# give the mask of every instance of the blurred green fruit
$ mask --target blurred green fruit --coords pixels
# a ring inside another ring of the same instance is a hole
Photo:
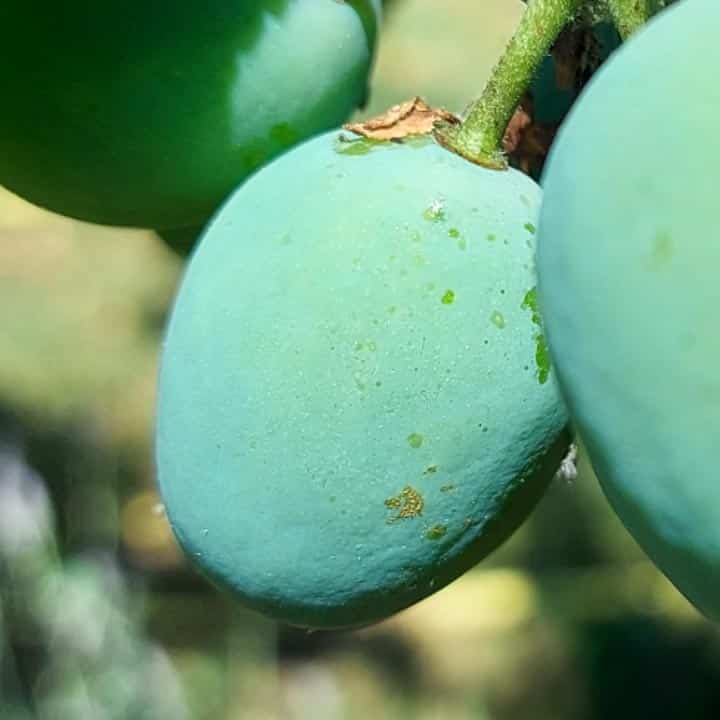
[[[168,328],[160,378],[157,441],[159,483],[173,529],[189,556],[208,574],[253,607],[295,625],[317,627],[354,626],[379,620],[438,590],[489,553],[516,529],[542,494],[565,449],[565,415],[546,356],[535,303],[534,228],[540,197],[539,186],[518,171],[492,171],[469,163],[428,140],[378,144],[364,140],[349,142],[333,131],[299,147],[265,167],[235,193],[209,225],[190,262]]]
[[[159,230],[155,232],[170,249],[182,258],[186,258],[191,252],[203,229],[202,225],[194,227],[173,229],[165,230]]]
[[[365,97],[380,5],[379,0],[208,0],[204,2],[112,2],[95,5],[4,0],[0,7],[0,95],[4,101],[0,117],[0,185],[47,209],[91,222],[159,228],[185,227],[204,223],[228,193],[254,169],[301,140],[339,124]]]
[[[717,180],[720,161],[716,116],[720,92],[713,70],[720,66],[720,5],[714,0],[686,0],[661,13],[612,57],[588,87],[561,130],[546,167],[538,247],[540,304],[561,386],[607,496],[630,532],[679,589],[708,616],[720,621],[720,486],[717,470],[720,423],[720,337],[716,312],[720,304],[720,242],[717,231]]]

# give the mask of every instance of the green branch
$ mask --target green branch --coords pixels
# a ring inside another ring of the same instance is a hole
[[[496,66],[479,99],[472,104],[461,125],[442,125],[434,132],[438,142],[460,155],[478,164],[497,169],[508,167],[502,149],[502,139],[511,118],[523,94],[530,84],[536,69],[555,41],[561,30],[574,16],[579,7],[585,0],[530,0],[517,29]]]
[[[625,40],[644,24],[657,9],[659,5],[658,0],[607,0],[607,4],[614,23],[622,39]]]

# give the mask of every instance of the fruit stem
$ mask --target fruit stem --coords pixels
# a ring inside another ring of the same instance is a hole
[[[499,61],[494,68],[481,96],[470,106],[464,119],[459,125],[439,125],[434,132],[439,143],[456,153],[477,164],[496,169],[507,169],[507,163],[502,150],[502,140],[508,125],[523,94],[529,85],[537,67],[555,41],[561,30],[573,17],[578,8],[585,0],[529,0],[528,5],[515,32]]]
[[[645,24],[657,8],[658,4],[657,0],[607,0],[607,5],[614,23],[621,37],[624,41],[638,29]]]

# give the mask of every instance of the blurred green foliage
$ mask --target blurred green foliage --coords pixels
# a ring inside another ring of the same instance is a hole
[[[5,193],[0,196],[0,716],[5,720],[160,720],[305,719],[582,720],[640,718],[691,720],[720,717],[720,632],[701,619],[640,552],[609,509],[583,457],[575,482],[556,481],[528,523],[490,560],[433,597],[380,625],[356,632],[309,634],[277,625],[245,610],[217,591],[187,565],[174,544],[153,485],[151,441],[156,364],[164,320],[183,265],[153,234],[84,225],[42,212]],[[523,8],[519,1],[397,0],[388,9],[368,115],[415,94],[458,111],[477,93]]]

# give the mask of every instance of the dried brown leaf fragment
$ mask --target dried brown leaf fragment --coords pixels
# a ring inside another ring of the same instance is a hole
[[[380,141],[396,141],[411,136],[430,134],[438,123],[458,124],[461,120],[456,116],[447,110],[432,108],[418,96],[394,106],[385,112],[375,117],[361,122],[344,124],[344,129],[364,137]]]

